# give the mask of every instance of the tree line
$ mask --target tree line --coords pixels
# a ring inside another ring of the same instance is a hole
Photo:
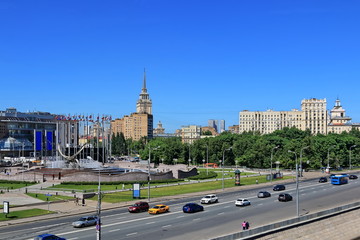
[[[195,165],[201,165],[205,162],[216,163],[220,165],[220,161],[224,158],[225,166],[244,166],[254,168],[268,168],[273,164],[278,161],[280,162],[280,168],[295,169],[296,160],[302,161],[303,168],[308,168],[317,169],[328,165],[333,168],[349,167],[351,161],[351,166],[360,166],[360,131],[355,129],[348,132],[344,132],[340,134],[330,133],[326,135],[321,134],[313,135],[309,130],[303,131],[294,127],[274,131],[273,133],[262,135],[258,132],[245,132],[241,134],[233,134],[228,132],[224,132],[218,136],[202,138],[191,144],[183,143],[179,137],[147,139],[143,138],[138,141],[134,141],[130,139],[125,139],[122,133],[112,136],[112,151],[113,155],[138,155],[142,159],[148,159],[150,155],[151,162],[159,163],[172,164],[181,163]]]

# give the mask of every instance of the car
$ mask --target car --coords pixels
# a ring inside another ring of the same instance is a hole
[[[275,185],[273,188],[273,191],[280,191],[285,190],[285,186],[280,184],[279,185]]]
[[[97,216],[85,216],[87,217],[82,217],[78,220],[72,223],[72,226],[76,228],[81,227],[83,227],[95,225],[97,224],[98,218]]]
[[[131,213],[136,213],[144,211],[148,211],[149,209],[149,204],[146,202],[136,202],[136,203],[129,207],[128,206],[128,211]]]
[[[260,191],[257,195],[258,198],[264,198],[271,197],[271,194],[269,192],[265,191]]]
[[[186,213],[191,213],[200,211],[204,211],[204,207],[203,206],[196,203],[188,203],[183,206],[183,212]]]
[[[290,194],[286,193],[281,193],[283,194],[279,194],[278,200],[281,201],[287,202],[288,201],[292,201],[292,196]]]
[[[350,176],[349,174],[349,179],[358,179],[358,176],[353,174],[351,174]]]
[[[235,203],[236,206],[246,206],[251,205],[250,201],[246,199],[244,199],[240,198],[236,200]]]
[[[55,235],[51,234],[42,234],[37,236],[33,239],[36,240],[66,240],[65,238],[59,237]]]
[[[162,204],[158,204],[160,205],[156,205],[148,210],[148,213],[151,214],[155,214],[164,213],[169,211],[169,206]]]
[[[325,177],[320,177],[319,182],[320,183],[322,183],[327,182],[327,178]]]
[[[209,194],[211,195],[207,195],[203,197],[200,201],[201,204],[205,204],[216,203],[218,202],[218,197],[214,194]]]

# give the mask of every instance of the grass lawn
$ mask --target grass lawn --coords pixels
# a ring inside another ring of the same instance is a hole
[[[0,190],[3,189],[1,190],[6,191],[7,188],[11,189],[15,189],[22,188],[24,187],[33,185],[34,184],[26,183],[0,183]]]
[[[167,187],[155,188],[151,188],[150,194],[151,198],[168,196],[189,193],[207,191],[221,189],[222,187],[222,180],[218,178],[218,181],[194,183],[192,184],[172,186]],[[113,203],[126,201],[130,201],[134,200],[132,197],[132,191],[125,191],[127,192],[107,193],[103,196],[102,201]],[[266,176],[258,176],[254,177],[241,177],[241,185],[245,185],[256,184],[256,179],[260,183],[269,182],[266,180]],[[235,179],[224,180],[224,188],[235,187]],[[146,198],[148,197],[147,193],[148,189],[141,189],[141,197]],[[97,196],[90,199],[93,200],[97,200]],[[285,177],[283,179],[293,178],[291,177]],[[273,181],[276,182],[276,180]]]
[[[12,209],[10,208],[10,213],[9,213],[6,218],[4,213],[0,213],[0,221],[4,221],[18,219],[30,217],[55,213],[55,212],[45,210],[41,209],[32,209],[17,211],[11,211]]]
[[[87,192],[92,192],[97,191],[98,187],[98,185],[79,185],[59,184],[52,187],[46,188],[46,189],[50,190],[54,190],[56,191],[57,189],[63,191],[71,191],[73,190],[77,192],[82,192],[86,191]],[[101,190],[104,191],[119,190],[123,188],[123,187],[122,183],[121,185],[101,185]],[[132,188],[132,184],[124,184],[124,189],[128,189]]]
[[[27,194],[27,195],[32,197],[35,198],[39,199],[43,201],[53,201],[64,200],[73,199],[73,197],[57,195],[47,196],[44,194],[28,193]]]

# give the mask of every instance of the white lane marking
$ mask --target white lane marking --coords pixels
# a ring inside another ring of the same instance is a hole
[[[166,226],[161,226],[164,228],[171,227],[173,225],[164,225]]]
[[[223,212],[219,213],[216,215],[221,215],[225,213]]]
[[[149,223],[145,223],[148,224],[154,224],[156,222],[147,222]]]
[[[263,204],[264,203],[260,203],[259,205],[258,203],[258,206],[262,206]]]
[[[68,239],[69,240],[75,240],[79,238],[77,237]]]
[[[226,206],[222,208],[228,208],[232,206]]]
[[[177,216],[179,217],[175,217],[178,218],[183,218],[185,216]]]
[[[197,219],[193,219],[193,221],[197,221],[201,219],[202,218],[195,218]]]
[[[53,225],[49,225],[37,227],[30,228],[32,229],[36,229],[47,228],[54,226],[58,226],[63,224],[54,224]]]
[[[120,229],[112,229],[114,230],[109,230],[109,232],[114,232],[122,230]]]
[[[132,233],[126,234],[126,236],[136,235],[138,233],[136,232]]]
[[[118,219],[122,219],[127,217],[118,217],[120,218],[115,218]]]

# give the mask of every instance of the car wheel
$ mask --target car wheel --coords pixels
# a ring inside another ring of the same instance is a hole
[[[218,200],[215,200],[215,203],[218,203]]]

